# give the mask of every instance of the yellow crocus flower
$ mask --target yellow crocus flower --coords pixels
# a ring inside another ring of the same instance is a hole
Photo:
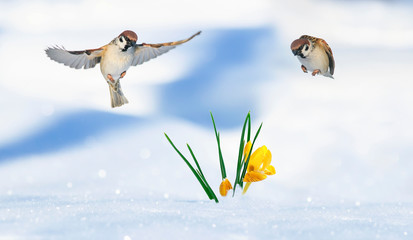
[[[276,173],[275,168],[271,165],[272,156],[270,152],[265,145],[264,145],[252,153],[250,157],[249,163],[247,168],[247,172],[243,180],[246,184],[243,191],[244,195],[252,182],[256,182],[261,181],[267,178],[267,175],[273,175]],[[252,144],[250,140],[246,145],[244,149],[244,156],[246,161],[251,150]]]
[[[225,178],[220,185],[219,189],[221,196],[225,197],[230,189],[232,189],[232,185],[231,184],[227,178]]]

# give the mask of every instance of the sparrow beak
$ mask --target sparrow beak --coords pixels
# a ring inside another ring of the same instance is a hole
[[[295,56],[299,54],[299,50],[297,49],[293,50],[292,51],[292,52],[294,55]]]
[[[134,47],[136,44],[136,42],[132,40],[128,40],[126,46],[125,47],[126,49],[130,47]]]

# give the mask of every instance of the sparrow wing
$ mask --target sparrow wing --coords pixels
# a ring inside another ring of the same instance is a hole
[[[136,47],[132,64],[134,66],[138,65],[157,57],[158,56],[167,52],[172,49],[177,45],[179,45],[189,41],[190,40],[201,33],[201,31],[200,31],[188,38],[183,40],[172,42],[156,44],[149,44],[145,43],[139,44]]]
[[[325,40],[319,38],[320,44],[324,49],[328,57],[329,61],[330,74],[333,75],[334,73],[335,66],[335,62],[331,48],[329,46]]]
[[[78,69],[82,68],[86,69],[95,67],[96,64],[100,63],[101,57],[103,53],[104,47],[79,51],[68,51],[63,47],[57,46],[53,46],[55,47],[50,47],[45,50],[46,53],[49,58],[59,63],[61,63],[72,68]]]

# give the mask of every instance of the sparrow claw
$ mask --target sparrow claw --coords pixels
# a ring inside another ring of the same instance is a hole
[[[111,75],[112,74],[108,74],[107,77],[112,83],[115,83],[115,81]]]
[[[303,65],[301,65],[301,69],[302,69],[304,73],[307,73],[307,68]]]
[[[320,71],[321,70],[317,69],[312,72],[312,76],[316,76],[315,75],[320,73]]]
[[[126,75],[126,71],[122,72],[122,73],[120,77],[121,78],[122,78]]]

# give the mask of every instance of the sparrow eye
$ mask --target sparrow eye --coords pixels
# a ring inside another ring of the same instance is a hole
[[[122,37],[119,39],[121,43],[122,41],[123,43],[123,37]]]

